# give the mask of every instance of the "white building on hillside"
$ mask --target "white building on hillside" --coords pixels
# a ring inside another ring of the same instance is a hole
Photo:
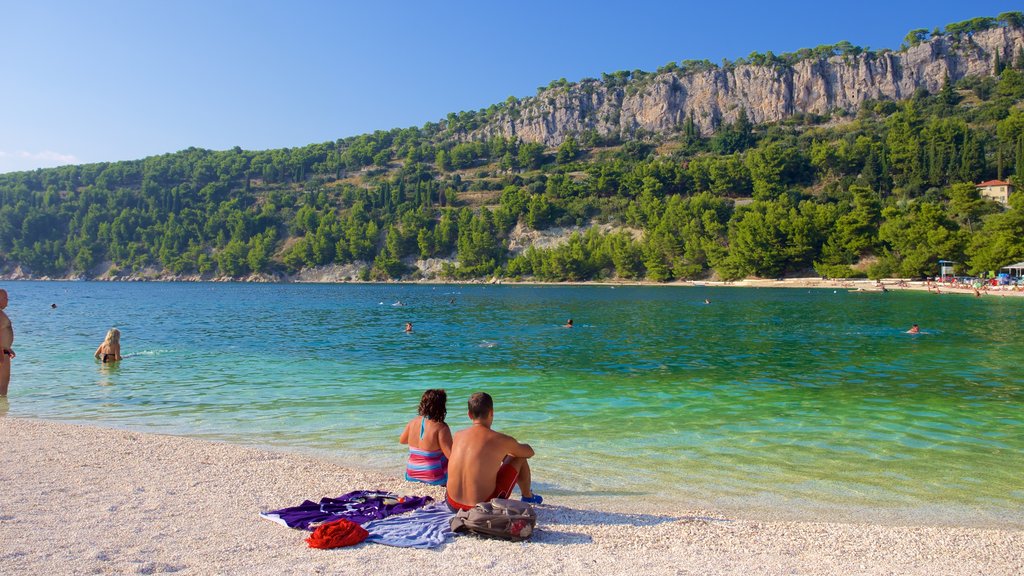
[[[998,202],[1004,206],[1008,206],[1009,202],[1009,196],[1014,192],[1014,186],[1009,182],[998,180],[990,180],[976,185],[979,192],[982,197],[989,198]]]

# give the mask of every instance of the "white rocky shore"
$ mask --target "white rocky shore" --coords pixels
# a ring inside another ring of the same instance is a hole
[[[170,573],[195,574],[471,574],[965,574],[1016,575],[1024,573],[1024,531],[970,528],[741,520],[702,510],[653,510],[664,502],[637,501],[599,506],[552,494],[539,508],[539,532],[527,543],[511,543],[460,536],[436,550],[408,550],[367,543],[335,550],[309,549],[302,539],[307,535],[258,518],[258,512],[358,489],[377,488],[408,494],[443,496],[442,490],[406,482],[397,476],[346,468],[318,459],[184,438],[5,417],[0,418],[0,574]]]

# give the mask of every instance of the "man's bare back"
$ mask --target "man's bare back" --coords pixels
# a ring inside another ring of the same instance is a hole
[[[453,435],[452,450],[448,471],[448,499],[464,506],[471,506],[495,497],[496,487],[511,490],[512,486],[498,487],[499,469],[504,465],[514,469],[524,498],[534,498],[530,489],[531,473],[527,459],[534,456],[534,450],[527,444],[521,443],[510,436],[492,430],[493,414],[490,397],[482,393],[472,395],[470,402],[470,415],[473,425]],[[487,412],[482,415],[473,413],[473,403],[478,394],[487,397]]]
[[[533,455],[533,450],[526,445],[518,443],[514,438],[494,431],[480,424],[474,424],[469,428],[456,433],[453,439],[452,458],[450,458],[448,487],[449,495],[458,502],[472,504],[484,501],[494,492],[498,470],[506,456],[511,455],[526,458]]]

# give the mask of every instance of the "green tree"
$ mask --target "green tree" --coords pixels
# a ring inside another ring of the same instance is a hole
[[[794,143],[786,141],[774,141],[750,151],[747,156],[746,163],[752,180],[754,197],[761,200],[768,200],[776,198],[783,194],[789,186],[806,181],[811,173],[809,160]]]
[[[904,44],[908,47],[913,47],[928,39],[928,33],[927,29],[914,29],[907,33],[904,39]]]
[[[918,277],[934,275],[938,272],[938,260],[943,259],[961,261],[963,257],[966,237],[957,224],[947,216],[942,206],[931,202],[916,202],[904,207],[890,207],[883,210],[884,222],[880,225],[879,236],[887,250],[883,257],[883,269],[907,277]]]
[[[1024,195],[1018,193],[1010,197],[1011,206],[1009,210],[997,212],[985,218],[984,225],[979,232],[972,237],[966,251],[971,274],[980,274],[997,271],[1003,266],[1024,260]]]
[[[578,144],[576,140],[573,136],[568,136],[559,147],[556,157],[556,164],[566,164],[572,162],[578,157],[580,152]]]

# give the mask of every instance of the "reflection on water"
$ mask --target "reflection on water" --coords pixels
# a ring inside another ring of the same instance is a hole
[[[120,362],[104,362],[97,360],[96,363],[98,366],[98,374],[99,372],[97,383],[101,386],[109,386],[113,384],[119,372]]]
[[[1024,346],[1015,335],[1024,315],[1022,301],[945,297],[923,294],[852,294],[831,291],[608,287],[501,287],[489,286],[17,283],[9,312],[19,326],[19,367],[12,388],[11,415],[73,420],[316,452],[400,473],[404,453],[394,441],[426,387],[447,388],[449,421],[456,430],[466,425],[465,402],[471,392],[486,389],[496,400],[495,426],[535,446],[538,490],[564,494],[670,494],[679,502],[737,510],[760,508],[819,518],[823,511],[849,520],[887,518],[1023,526],[1024,495],[1019,480],[1024,471],[1024,377],[1017,368]],[[122,329],[123,362],[95,366],[95,335],[113,324]],[[915,322],[930,334],[924,337],[903,333]],[[58,302],[60,314],[48,314],[50,301]],[[402,332],[406,321],[416,325],[413,333]]]

